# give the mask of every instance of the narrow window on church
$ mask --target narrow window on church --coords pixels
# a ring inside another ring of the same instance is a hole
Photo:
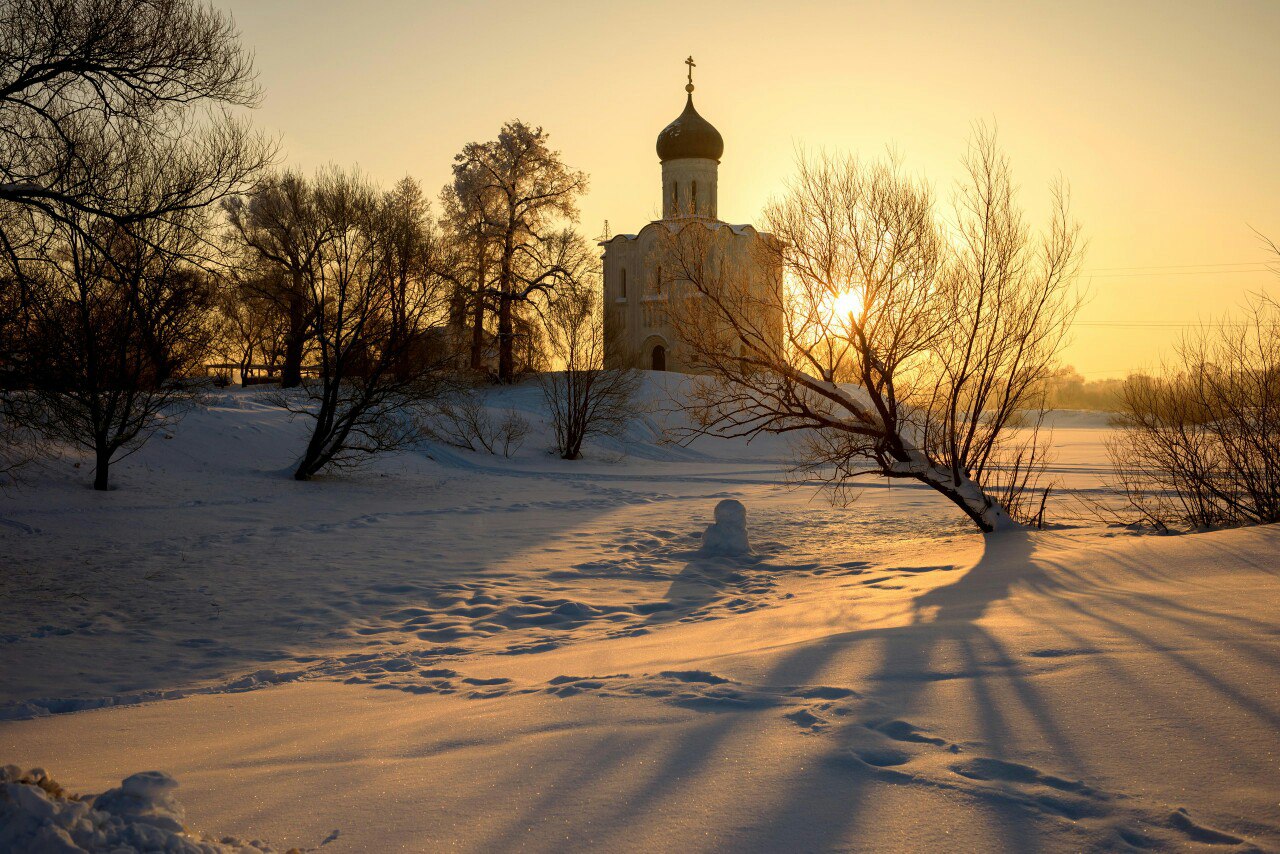
[[[662,292],[662,268],[659,264],[656,269],[656,284],[655,293],[660,295]]]
[[[671,203],[673,215],[679,215],[677,183],[673,181],[671,188]]]
[[[627,280],[625,267],[620,272],[620,296],[625,299],[627,296]]]
[[[696,215],[698,213],[697,196],[697,184],[694,180],[691,185],[691,212]]]

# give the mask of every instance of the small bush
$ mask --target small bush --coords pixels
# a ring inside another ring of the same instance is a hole
[[[463,390],[436,404],[424,427],[429,437],[444,444],[476,452],[484,452],[509,458],[518,451],[529,431],[529,421],[513,409],[507,409],[499,419],[484,404],[483,396],[474,390]]]

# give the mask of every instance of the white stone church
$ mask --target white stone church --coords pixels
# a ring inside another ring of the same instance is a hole
[[[667,319],[666,300],[674,283],[669,276],[664,277],[658,229],[698,222],[718,231],[724,229],[722,238],[709,243],[717,251],[733,256],[750,280],[764,282],[766,270],[751,270],[753,242],[770,237],[749,225],[729,225],[718,218],[718,171],[725,144],[719,132],[693,107],[692,61],[690,57],[686,104],[682,113],[659,133],[656,146],[662,174],[662,219],[648,223],[637,234],[619,234],[602,242],[604,305],[609,317],[605,327],[609,366],[686,372],[690,370],[680,341]]]

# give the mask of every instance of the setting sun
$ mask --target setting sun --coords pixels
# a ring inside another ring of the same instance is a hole
[[[832,302],[832,310],[835,317],[843,320],[851,316],[857,317],[863,309],[861,293],[856,290],[849,290],[837,295]]]

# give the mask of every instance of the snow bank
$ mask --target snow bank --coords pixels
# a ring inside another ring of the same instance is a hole
[[[121,786],[96,796],[82,797],[65,792],[41,767],[24,772],[15,765],[0,767],[0,850],[56,853],[162,851],[171,854],[214,854],[218,852],[269,852],[275,850],[259,841],[246,842],[229,837],[217,839],[184,828],[185,812],[172,794],[178,783],[171,776],[159,771],[140,772],[125,779]]]

